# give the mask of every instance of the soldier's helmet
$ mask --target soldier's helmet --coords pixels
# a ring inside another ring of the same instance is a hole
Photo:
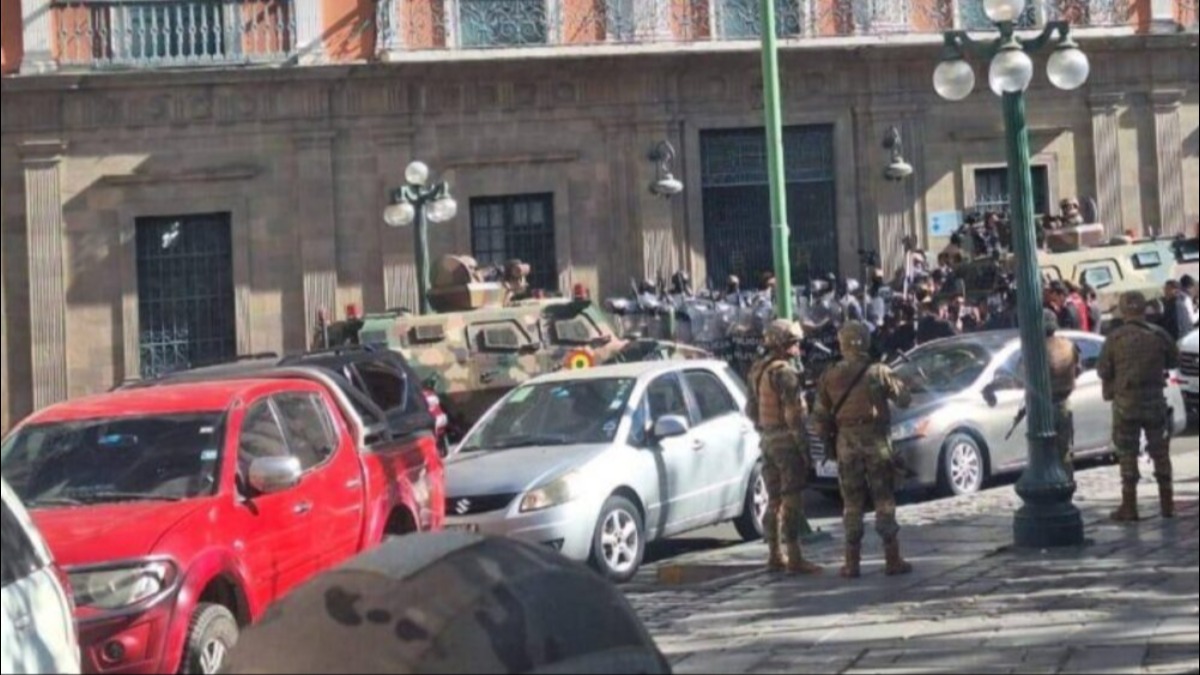
[[[1121,296],[1119,306],[1123,318],[1128,321],[1137,321],[1144,320],[1145,318],[1148,305],[1148,301],[1143,293],[1136,291],[1132,291],[1126,293]]]
[[[843,326],[838,335],[839,343],[844,354],[860,354],[870,350],[871,336],[868,327],[861,322],[853,321]]]
[[[803,330],[799,324],[784,320],[776,320],[766,327],[764,338],[764,345],[769,349],[780,350],[788,348],[803,341],[804,337]]]
[[[1054,311],[1045,308],[1043,320],[1045,333],[1048,337],[1055,335],[1060,328],[1058,318]]]
[[[403,543],[391,542],[311,582],[268,611],[263,621],[243,634],[224,672],[239,675],[293,672],[342,672],[400,674],[442,672],[659,674],[671,672],[668,664],[622,594],[600,576],[549,549],[506,539],[487,539],[465,533],[405,537]]]

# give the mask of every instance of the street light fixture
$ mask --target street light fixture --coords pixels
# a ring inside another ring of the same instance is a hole
[[[1062,22],[1049,23],[1038,37],[1024,41],[1016,36],[1016,22],[1025,14],[1026,0],[984,0],[984,9],[990,20],[996,24],[1000,34],[996,40],[980,42],[960,31],[946,33],[942,61],[934,73],[934,88],[941,97],[954,102],[968,98],[975,86],[974,70],[964,58],[965,51],[990,60],[989,83],[993,92],[1003,100],[1009,173],[1014,253],[1017,263],[1017,293],[1022,352],[1027,371],[1026,408],[1028,415],[1029,466],[1016,487],[1025,504],[1014,517],[1015,544],[1020,548],[1035,549],[1076,546],[1084,544],[1084,528],[1081,514],[1072,502],[1076,487],[1056,450],[1056,428],[1045,339],[1041,274],[1037,257],[1030,150],[1025,93],[1035,77],[1031,53],[1041,51],[1057,38],[1056,50],[1048,62],[1048,77],[1055,87],[1069,91],[1080,88],[1091,74],[1088,59],[1071,37],[1069,23]]]
[[[383,216],[385,223],[391,228],[406,228],[414,225],[416,261],[420,309],[421,315],[432,314],[432,307],[429,299],[430,281],[428,223],[440,224],[452,220],[457,214],[458,205],[450,193],[449,185],[444,182],[429,186],[430,168],[420,161],[409,164],[405,172],[406,186],[394,192],[391,205],[385,209]]]

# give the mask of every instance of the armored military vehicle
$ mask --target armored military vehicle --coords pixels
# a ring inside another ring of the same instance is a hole
[[[1141,291],[1150,299],[1162,298],[1164,284],[1169,280],[1178,278],[1180,257],[1175,240],[1157,239],[1134,241],[1124,238],[1105,240],[1099,226],[1084,226],[1058,231],[1048,236],[1047,249],[1039,252],[1038,258],[1042,276],[1047,282],[1069,281],[1096,289],[1103,312],[1109,314],[1115,308],[1121,295],[1129,291]],[[963,281],[968,299],[977,300],[984,298],[1003,288],[1005,276],[1015,268],[1015,258],[1009,256],[1002,260],[978,259],[964,263],[956,271],[957,277]]]
[[[403,354],[428,390],[437,394],[450,420],[450,435],[456,439],[466,432],[494,403],[517,386],[539,376],[565,369],[582,369],[609,363],[684,358],[708,358],[707,352],[657,340],[625,341],[608,316],[584,296],[570,299],[518,299],[525,293],[521,280],[487,281],[471,257],[446,257],[436,267],[429,298],[436,314],[421,316],[398,310],[322,326],[314,342],[321,348],[353,343],[388,348]]]

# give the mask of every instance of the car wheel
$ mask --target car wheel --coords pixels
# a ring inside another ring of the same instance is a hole
[[[971,435],[957,432],[949,437],[943,447],[939,492],[944,496],[965,496],[977,494],[983,489],[988,477],[987,453]]]
[[[642,564],[646,545],[643,520],[637,508],[627,499],[618,496],[610,498],[603,507],[595,532],[591,560],[592,566],[609,580],[615,583],[625,583],[633,579]]]
[[[202,604],[197,607],[187,638],[181,672],[187,675],[214,675],[223,671],[229,654],[238,642],[239,630],[236,619],[228,609],[219,605]]]
[[[745,499],[743,515],[734,522],[736,529],[745,542],[763,541],[765,533],[765,529],[763,525],[769,501],[766,484],[761,464],[756,466],[751,476]]]

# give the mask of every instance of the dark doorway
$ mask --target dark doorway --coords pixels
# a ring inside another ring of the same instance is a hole
[[[705,131],[701,135],[704,220],[707,259],[710,281],[721,287],[729,275],[738,275],[746,287],[756,285],[763,273],[773,269],[769,185],[767,170],[765,132],[761,129]],[[804,283],[810,279],[838,273],[838,251],[833,126],[787,127],[784,136],[788,219],[791,230],[792,275],[795,282]]]
[[[237,344],[232,256],[231,218],[229,214],[143,218],[136,221],[141,374],[148,378],[180,370],[222,362],[236,357]]]

